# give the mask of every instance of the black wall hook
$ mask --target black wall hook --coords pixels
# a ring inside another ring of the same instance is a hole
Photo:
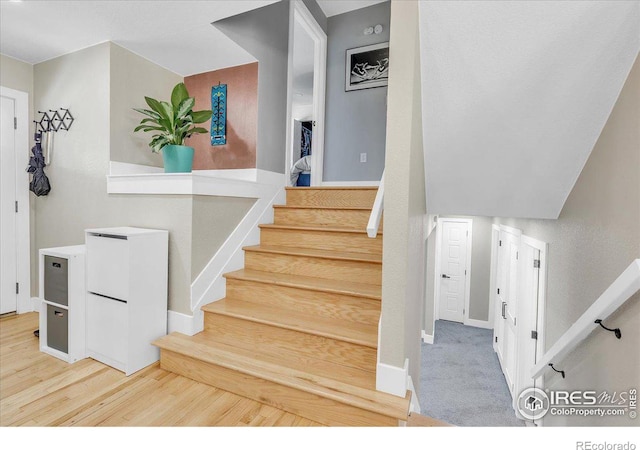
[[[555,369],[552,363],[547,364],[556,372],[561,374],[562,378],[565,378],[565,372],[563,370],[559,370]]]
[[[614,333],[617,339],[621,339],[621,331],[619,328],[613,329],[608,328],[602,324],[602,320],[598,319],[594,321],[596,322],[595,323],[600,325],[602,328],[606,330]]]

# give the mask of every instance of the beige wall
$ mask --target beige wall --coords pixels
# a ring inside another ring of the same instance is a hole
[[[160,100],[170,101],[172,89],[177,84],[182,81],[182,77],[147,60],[111,42],[110,49],[110,156],[112,161],[163,167],[162,155],[153,153],[148,145],[152,137],[151,133],[138,132],[134,134],[133,130],[144,116],[136,112],[132,108],[142,108],[149,109],[144,99],[145,95]]]
[[[50,164],[45,170],[53,188],[48,196],[36,198],[35,240],[32,246],[36,256],[39,248],[80,244],[84,242],[84,230],[91,227],[136,226],[169,230],[169,308],[190,315],[191,237],[191,196],[134,196],[107,195],[106,180],[110,157],[111,86],[110,73],[111,43],[105,43],[35,65],[34,72],[35,109],[69,108],[76,119],[70,130],[55,134],[54,149]],[[37,272],[31,274],[37,281]]]
[[[27,149],[28,157],[30,153],[30,149],[33,145],[34,126],[32,121],[34,116],[33,112],[34,70],[32,65],[10,57],[0,54],[0,85],[9,88],[28,93],[29,123],[29,149]],[[30,194],[30,239],[32,243],[35,238],[35,203],[33,194]],[[37,279],[31,278],[31,296],[37,296]],[[36,269],[37,261],[32,255],[36,255],[32,247],[31,268],[32,274]]]
[[[387,129],[385,167],[385,237],[383,245],[383,269],[382,312],[380,358],[382,363],[398,367],[403,367],[405,358],[409,358],[409,373],[417,385],[420,365],[420,333],[422,324],[424,291],[424,239],[425,201],[420,96],[419,56],[417,20],[418,6],[416,1],[391,2],[390,54],[394,55],[394,67],[390,72],[388,91]]]
[[[195,280],[211,259],[255,203],[255,199],[234,197],[198,196],[193,196],[192,236],[191,275],[191,281]]]
[[[549,243],[545,343],[548,350],[561,336],[640,253],[640,126],[640,61],[636,60],[628,79],[604,128],[557,221],[535,220],[497,219],[495,222],[519,228],[524,234]],[[546,387],[557,389],[582,389],[615,391],[619,392],[638,387],[640,376],[640,353],[637,346],[640,341],[640,294],[636,294],[618,311],[605,322],[611,328],[621,327],[623,337],[619,341],[609,333],[597,330],[559,366],[566,372],[565,380],[553,373],[545,378]],[[587,425],[591,426],[614,425],[633,426],[638,424],[627,417],[613,418],[583,418],[569,416],[546,418],[545,425]]]

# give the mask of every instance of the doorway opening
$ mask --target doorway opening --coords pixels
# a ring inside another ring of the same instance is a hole
[[[324,151],[324,121],[327,36],[302,2],[292,2],[292,25],[290,29],[289,56],[288,122],[286,167],[285,171],[289,185],[298,186],[318,186],[322,184],[323,155]]]
[[[504,378],[499,361],[494,350],[492,322],[493,310],[490,284],[492,271],[492,228],[494,220],[488,217],[448,217],[437,217],[435,232],[427,238],[427,278],[425,316],[425,330],[423,334],[420,400],[423,414],[458,426],[524,426],[525,422],[516,416],[512,407],[512,397]]]

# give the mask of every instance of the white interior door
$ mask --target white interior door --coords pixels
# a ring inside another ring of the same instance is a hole
[[[443,219],[441,233],[441,241],[439,291],[439,319],[464,323],[465,314],[466,294],[466,276],[468,241],[470,225],[468,222],[456,222]]]
[[[0,118],[1,125],[0,134],[1,145],[0,150],[0,314],[17,311],[17,295],[16,291],[17,275],[17,246],[15,202],[16,202],[16,153],[15,149],[16,141],[14,122],[15,115],[15,99],[2,96]]]
[[[496,319],[502,323],[497,325],[500,329],[497,346],[498,355],[505,378],[513,397],[516,377],[517,337],[517,323],[518,293],[517,289],[518,277],[519,237],[506,231],[500,231],[499,261],[498,295],[500,311],[500,316]]]

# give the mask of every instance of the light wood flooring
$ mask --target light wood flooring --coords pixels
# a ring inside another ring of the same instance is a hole
[[[85,359],[71,365],[39,351],[37,338],[32,333],[38,326],[38,316],[36,312],[0,318],[0,426],[219,426],[224,427],[247,426],[321,426],[312,421],[258,402],[194,381],[164,370],[156,363],[127,378],[123,373],[92,359]]]

